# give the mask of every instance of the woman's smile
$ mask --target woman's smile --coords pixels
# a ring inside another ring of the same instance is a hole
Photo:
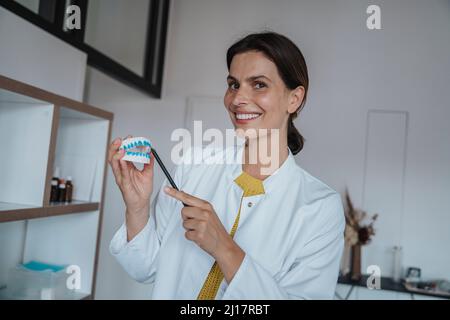
[[[249,112],[234,112],[234,114],[235,120],[237,124],[245,124],[255,121],[253,120],[259,119],[262,114],[263,113]]]

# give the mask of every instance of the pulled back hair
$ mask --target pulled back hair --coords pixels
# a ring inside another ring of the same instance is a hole
[[[257,51],[262,53],[276,65],[278,72],[286,87],[291,90],[295,89],[299,86],[304,86],[305,92],[303,100],[295,112],[290,114],[288,121],[287,138],[289,148],[294,155],[298,153],[302,150],[305,140],[295,126],[293,122],[305,105],[308,89],[309,81],[306,63],[303,55],[299,48],[288,38],[280,34],[273,32],[251,33],[235,43],[228,49],[226,58],[229,71],[232,60],[235,55],[251,51]]]

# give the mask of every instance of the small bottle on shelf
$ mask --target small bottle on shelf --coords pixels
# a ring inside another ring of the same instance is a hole
[[[58,181],[52,178],[51,185],[50,202],[57,202],[59,199]]]
[[[50,202],[58,202],[59,200],[59,167],[56,167],[54,171],[53,177],[51,181],[51,187]]]
[[[65,199],[67,203],[71,203],[72,202],[73,186],[72,181],[72,177],[70,176],[67,177],[66,186],[66,192]]]
[[[59,185],[59,202],[60,202],[64,203],[66,199],[66,185],[64,179],[61,179]]]

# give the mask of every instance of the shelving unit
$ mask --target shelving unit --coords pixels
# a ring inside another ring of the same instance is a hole
[[[0,153],[0,288],[4,287],[8,280],[8,271],[18,264],[33,260],[56,264],[79,266],[81,271],[81,289],[74,293],[73,299],[92,299],[95,294],[95,284],[101,226],[106,170],[106,156],[113,117],[112,113],[37,88],[0,75],[0,134],[3,144]],[[51,179],[56,166],[60,168],[62,177],[72,176],[74,185],[73,199],[72,203],[50,203]],[[0,289],[0,297],[5,298],[5,290]]]

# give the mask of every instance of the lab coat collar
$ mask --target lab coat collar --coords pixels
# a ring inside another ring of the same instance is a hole
[[[288,180],[282,179],[289,174],[296,165],[294,157],[290,149],[288,147],[288,156],[284,162],[269,176],[263,180],[263,184],[264,188],[266,194],[270,192],[275,186],[276,188],[277,181],[282,181],[286,182]],[[236,158],[234,158],[238,160],[236,164],[232,166],[231,170],[229,172],[229,177],[233,184],[235,179],[243,173],[242,166],[242,157],[244,149],[244,144],[238,144],[234,149],[236,153]]]

